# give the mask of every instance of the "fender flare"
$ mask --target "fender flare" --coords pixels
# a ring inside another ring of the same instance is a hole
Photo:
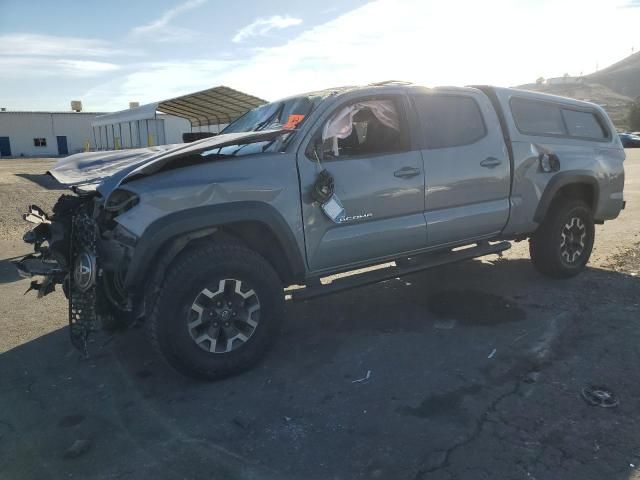
[[[599,192],[599,185],[597,180],[593,173],[586,171],[571,171],[569,172],[561,172],[552,177],[545,189],[538,204],[534,217],[534,221],[541,223],[547,214],[553,200],[558,192],[564,187],[568,185],[579,184],[586,185],[593,187],[594,197],[593,202],[594,212],[595,214],[595,208],[598,204]]]
[[[291,229],[279,212],[271,205],[256,201],[237,202],[197,207],[172,213],[156,220],[147,227],[137,242],[127,272],[124,286],[128,289],[142,288],[145,283],[145,273],[154,266],[154,260],[163,247],[170,242],[193,233],[236,222],[254,221],[263,224],[271,230],[280,243],[294,278],[303,278],[305,273],[305,264],[301,253]]]

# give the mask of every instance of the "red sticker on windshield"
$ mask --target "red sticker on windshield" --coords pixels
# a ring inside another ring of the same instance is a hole
[[[289,115],[287,122],[284,124],[282,128],[292,130],[290,129],[295,129],[300,122],[305,118],[305,115],[297,114],[291,114],[293,115]]]

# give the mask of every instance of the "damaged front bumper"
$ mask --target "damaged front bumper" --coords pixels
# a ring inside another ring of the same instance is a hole
[[[54,208],[54,213],[50,216],[33,204],[22,218],[37,226],[24,235],[23,239],[34,246],[34,252],[13,263],[21,276],[29,278],[35,277],[26,293],[31,290],[37,290],[38,299],[56,290],[56,285],[61,285],[70,305],[68,311],[71,342],[87,356],[87,341],[91,332],[101,328],[105,315],[109,315],[109,308],[100,308],[103,304],[98,287],[99,266],[98,261],[98,249],[99,227],[92,214],[93,201],[79,197],[63,195]]]

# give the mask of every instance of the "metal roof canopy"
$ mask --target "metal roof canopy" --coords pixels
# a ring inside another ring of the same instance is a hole
[[[263,99],[241,92],[225,86],[219,86],[167,100],[148,104],[138,107],[96,117],[92,123],[93,127],[155,118],[157,111],[187,119],[194,126],[202,126],[226,124],[230,123],[241,116],[249,110],[266,103]]]

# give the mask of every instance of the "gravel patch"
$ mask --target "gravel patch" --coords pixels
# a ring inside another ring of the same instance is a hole
[[[59,184],[51,177],[45,173],[58,159],[15,159],[15,160],[0,160],[0,240],[11,240],[20,239],[29,228],[27,223],[23,221],[21,217],[29,204],[36,204],[49,211],[57,199],[67,189]]]

